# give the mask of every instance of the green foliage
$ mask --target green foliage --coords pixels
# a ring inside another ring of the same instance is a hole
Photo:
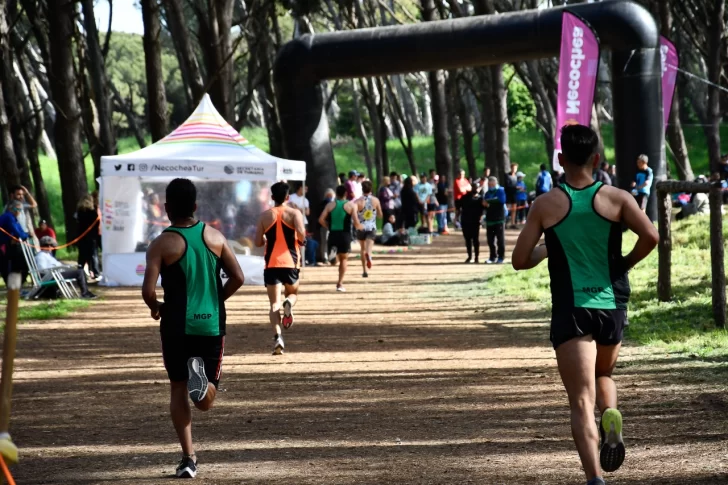
[[[657,300],[656,287],[658,267],[657,250],[630,272],[632,295],[630,302],[630,325],[626,332],[626,338],[637,343],[663,347],[673,351],[689,352],[699,356],[728,355],[728,331],[716,328],[712,318],[710,261],[709,218],[700,216],[674,223],[672,264],[673,302],[663,303]],[[545,318],[550,307],[550,291],[547,265],[543,263],[536,268],[523,272],[515,272],[511,267],[506,267],[487,281],[484,293],[515,297],[543,304]],[[624,240],[623,253],[630,251],[637,239],[629,232]],[[723,230],[728,237],[728,226]]]
[[[85,300],[57,300],[36,302],[21,300],[19,310],[18,318],[20,323],[31,320],[46,320],[62,318],[77,310],[88,307],[89,302]],[[5,315],[6,298],[4,295],[0,302],[0,309]],[[1,323],[4,328],[4,318]]]
[[[508,84],[507,103],[508,115],[511,129],[517,132],[524,132],[535,129],[536,107],[528,89],[518,76],[515,76],[513,68],[509,65],[503,68],[505,80],[511,79],[509,86]]]

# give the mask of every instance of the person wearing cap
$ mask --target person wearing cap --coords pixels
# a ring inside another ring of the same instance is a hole
[[[358,173],[356,170],[353,170],[348,173],[348,179],[344,185],[346,188],[346,198],[349,202],[355,199],[356,188]]]
[[[527,213],[528,201],[527,203],[528,196],[528,192],[526,184],[524,180],[525,174],[519,171],[517,174],[517,180],[516,187],[517,191],[516,196],[516,201],[517,211],[516,220],[518,224],[525,223]]]
[[[40,238],[41,250],[35,256],[35,261],[39,271],[47,270],[52,268],[63,267],[64,265],[53,257],[52,253],[57,245],[56,240],[50,236],[44,236]],[[59,272],[64,279],[72,279],[76,281],[83,299],[97,299],[96,295],[89,291],[85,273],[82,269],[75,269],[67,268]]]
[[[35,229],[35,234],[39,241],[44,237],[47,236],[51,237],[54,241],[57,241],[57,237],[55,231],[48,224],[46,220],[41,220],[39,224],[38,228]],[[56,253],[55,248],[52,253],[54,257]]]

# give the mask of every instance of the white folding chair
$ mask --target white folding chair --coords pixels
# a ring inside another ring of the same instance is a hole
[[[35,260],[34,249],[25,243],[21,243],[23,254],[34,286],[25,299],[33,299],[37,298],[41,291],[46,287],[55,286],[59,289],[64,298],[69,299],[79,298],[80,294],[76,288],[74,279],[63,278],[62,271],[73,268],[69,266],[60,266],[48,269],[39,270]]]

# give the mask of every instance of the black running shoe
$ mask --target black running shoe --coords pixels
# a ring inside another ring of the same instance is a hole
[[[605,410],[602,416],[599,427],[601,440],[600,451],[600,463],[603,470],[607,472],[613,472],[620,468],[624,461],[625,457],[625,448],[622,436],[623,421],[621,413],[616,409],[609,408]]]
[[[200,357],[193,357],[188,360],[188,382],[187,384],[189,396],[194,403],[198,403],[204,399],[208,390],[208,380],[205,373],[204,362]]]
[[[197,467],[196,463],[191,456],[185,456],[180,462],[176,469],[176,478],[194,478],[197,473]]]

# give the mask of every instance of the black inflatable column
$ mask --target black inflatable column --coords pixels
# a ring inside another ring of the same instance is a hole
[[[659,48],[644,48],[628,51],[614,51],[612,55],[612,83],[615,149],[618,180],[621,188],[629,191],[636,171],[636,159],[641,154],[646,154],[654,174],[653,189],[650,196],[647,214],[653,222],[657,216],[654,183],[666,178],[664,126],[662,112],[661,77],[661,62]]]

